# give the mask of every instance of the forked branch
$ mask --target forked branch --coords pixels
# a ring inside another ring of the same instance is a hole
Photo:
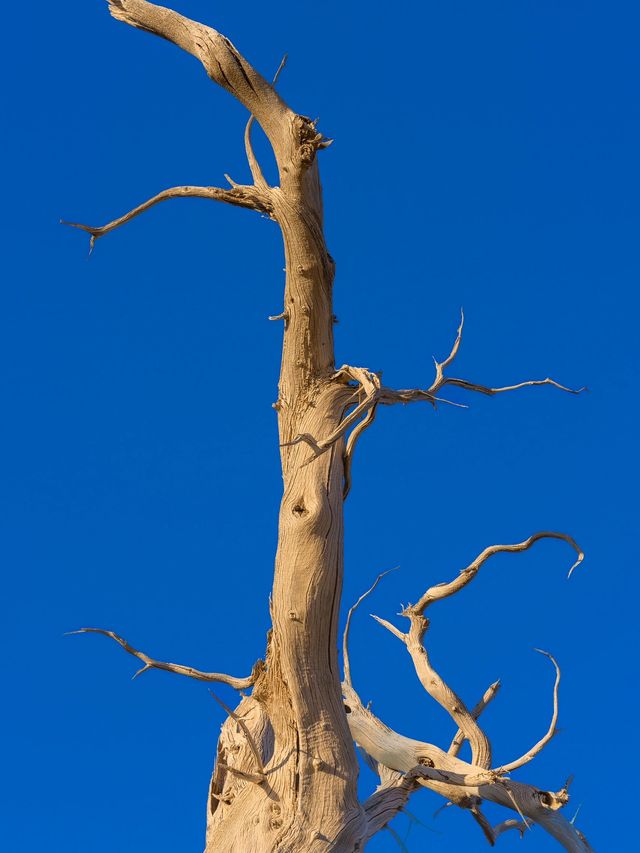
[[[188,666],[155,660],[132,646],[124,639],[112,631],[98,628],[83,628],[69,633],[70,635],[86,633],[97,633],[111,638],[130,654],[140,660],[145,665],[134,674],[133,679],[151,669],[157,669],[189,677],[201,681],[223,683],[237,690],[245,690],[254,685],[258,677],[264,668],[263,660],[258,660],[254,666],[250,676],[243,678],[236,677],[222,673],[204,672]]]
[[[90,234],[90,251],[92,251],[96,240],[130,221],[157,204],[171,199],[182,198],[203,198],[227,203],[236,206],[251,209],[271,215],[272,209],[268,193],[251,186],[242,186],[238,185],[229,189],[214,187],[182,186],[173,187],[163,191],[141,204],[122,216],[102,226],[93,226],[61,220],[62,224],[80,229]]]
[[[465,313],[461,312],[461,320],[454,343],[448,356],[441,363],[434,359],[436,372],[433,382],[427,389],[405,389],[401,390],[385,389],[380,402],[389,405],[396,403],[406,403],[426,401],[434,404],[437,394],[448,385],[454,386],[491,396],[521,389],[527,387],[549,385],[568,393],[575,394],[581,393],[585,388],[571,389],[550,378],[538,380],[527,380],[512,385],[499,387],[492,387],[445,375],[445,371],[451,364],[457,356],[462,340]]]

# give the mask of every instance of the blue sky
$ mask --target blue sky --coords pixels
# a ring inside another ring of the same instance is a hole
[[[599,851],[634,847],[623,787],[612,784],[631,744],[637,575],[637,354],[640,101],[637,3],[557,1],[415,3],[236,4],[181,0],[178,10],[218,27],[268,77],[290,52],[280,89],[293,108],[314,116],[336,144],[321,155],[329,245],[336,262],[337,360],[384,371],[386,384],[407,387],[430,382],[433,356],[448,353],[462,305],[468,322],[455,372],[479,383],[504,384],[548,376],[591,391],[578,399],[544,387],[492,399],[465,397],[470,409],[413,407],[384,410],[359,444],[347,509],[345,604],[351,604],[381,570],[400,564],[354,621],[352,661],[356,686],[385,722],[408,735],[447,745],[453,728],[418,685],[406,652],[367,616],[368,610],[389,618],[432,583],[447,580],[490,543],[517,541],[542,528],[569,531],[587,551],[584,566],[567,582],[572,553],[564,543],[541,543],[526,554],[497,557],[465,592],[434,609],[428,641],[436,666],[471,705],[498,676],[504,688],[484,719],[499,761],[510,761],[539,739],[549,722],[553,672],[533,646],[553,651],[562,667],[560,736],[518,778],[556,790],[572,772],[580,825]],[[101,224],[168,186],[248,179],[242,144],[245,111],[209,81],[198,63],[172,46],[111,20],[102,1],[8,6],[3,53],[5,129],[0,384],[3,399],[0,522],[3,566],[4,770],[0,782],[7,850],[83,853],[198,851],[203,845],[205,795],[222,714],[203,686],[158,672],[131,683],[135,663],[101,637],[63,637],[84,624],[112,627],[156,657],[244,674],[264,648],[280,486],[274,411],[281,330],[265,318],[282,310],[282,250],[276,225],[251,213],[193,200],[169,202],[99,242],[89,261],[87,236],[58,225],[60,217]],[[469,817],[452,809],[433,819],[438,799],[425,792],[413,800],[408,850],[480,851],[486,843]],[[538,829],[522,842],[532,852],[554,848]],[[387,832],[369,846],[374,853],[399,849]],[[500,848],[524,850],[518,838],[506,835]],[[410,822],[404,816],[393,825],[404,839]],[[363,772],[363,796],[375,781]]]

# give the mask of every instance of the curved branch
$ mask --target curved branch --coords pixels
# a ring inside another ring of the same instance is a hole
[[[494,846],[497,839],[501,834],[509,830],[518,830],[522,839],[526,830],[531,828],[527,821],[520,821],[512,819],[506,820],[493,827],[481,810],[479,806],[475,805],[470,808],[470,812],[481,828],[490,845]]]
[[[375,419],[377,408],[376,404],[374,403],[364,417],[352,430],[347,440],[343,460],[343,474],[344,478],[343,497],[343,502],[349,494],[351,487],[351,471],[354,451],[357,441],[365,430],[372,424]]]
[[[227,38],[212,28],[183,16],[172,10],[141,0],[108,0],[110,13],[113,17],[134,27],[154,34],[172,42],[201,61],[209,77],[240,101],[257,119],[265,131],[278,155],[286,143],[284,130],[286,122],[294,114],[263,76],[258,73]]]
[[[348,647],[348,642],[352,616],[359,606],[375,589],[379,583],[385,576],[391,572],[395,571],[400,567],[395,567],[379,574],[370,588],[364,593],[357,600],[348,611],[343,638],[343,656],[344,682],[350,687],[352,687],[351,671]]]
[[[90,251],[92,251],[96,240],[130,221],[152,207],[164,201],[179,198],[203,198],[227,203],[236,206],[251,209],[271,215],[272,209],[268,195],[253,187],[236,185],[229,190],[216,187],[181,186],[170,188],[159,193],[122,216],[100,227],[61,220],[61,224],[67,225],[85,231],[91,235]]]
[[[435,406],[436,402],[444,402],[454,405],[460,405],[448,400],[441,400],[436,396],[441,389],[448,385],[460,387],[466,390],[478,392],[490,396],[532,386],[550,385],[567,393],[578,394],[587,388],[571,389],[550,378],[546,378],[542,380],[528,380],[513,385],[500,387],[491,387],[475,383],[459,378],[450,378],[445,376],[445,369],[453,362],[457,355],[462,341],[464,322],[464,312],[461,310],[461,319],[453,346],[448,356],[441,363],[434,359],[436,372],[435,377],[429,388],[425,389],[416,388],[412,389],[395,390],[386,388],[380,393],[380,402],[390,406],[397,403],[428,402]]]
[[[551,531],[543,531],[532,535],[527,539],[519,543],[502,545],[493,545],[488,547],[471,563],[451,582],[438,584],[428,589],[416,604],[407,609],[406,616],[412,613],[423,614],[426,608],[435,601],[441,600],[453,595],[465,587],[474,578],[481,567],[490,557],[498,553],[507,552],[520,552],[528,550],[533,544],[542,539],[558,539],[567,542],[578,553],[578,558],[569,570],[568,577],[572,574],[576,567],[581,564],[584,558],[584,553],[573,538],[564,533]]]
[[[510,772],[526,764],[542,751],[543,748],[549,743],[556,733],[556,729],[559,711],[558,696],[561,674],[559,666],[554,657],[549,653],[539,649],[534,650],[548,657],[553,664],[556,672],[556,675],[553,692],[553,710],[551,722],[547,733],[526,753],[518,759],[505,765],[501,766],[497,772],[504,773]]]
[[[477,719],[462,700],[444,680],[434,668],[422,640],[428,627],[428,621],[419,613],[408,608],[402,613],[410,619],[410,631],[405,634],[390,622],[372,614],[374,619],[404,643],[411,657],[418,679],[427,693],[448,713],[459,728],[461,743],[468,739],[471,746],[473,764],[487,770],[491,765],[491,745],[488,738],[477,723]]]
[[[253,685],[264,668],[264,661],[258,660],[254,666],[251,675],[244,678],[240,678],[221,673],[207,672],[200,671],[191,667],[172,663],[158,661],[131,646],[127,641],[112,631],[98,628],[81,628],[76,631],[68,632],[69,635],[88,633],[97,633],[111,638],[130,654],[143,662],[144,666],[135,673],[133,679],[150,669],[156,669],[166,671],[185,676],[201,681],[223,683],[237,690],[249,689]]]
[[[561,384],[550,378],[546,378],[542,380],[530,380],[521,382],[513,385],[494,388],[474,383],[457,378],[446,378],[443,382],[441,387],[445,385],[452,385],[491,396],[501,393],[517,390],[526,387],[535,386],[550,385],[558,389],[571,394],[577,395],[588,389],[584,386],[578,389],[572,389]]]
[[[264,780],[266,775],[264,765],[256,743],[243,719],[228,706],[209,688],[209,692],[213,699],[220,705],[230,718],[234,720],[243,732],[256,763],[258,771],[258,775]]]

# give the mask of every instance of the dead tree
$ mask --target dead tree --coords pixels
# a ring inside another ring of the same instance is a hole
[[[248,692],[233,711],[227,707],[209,791],[206,852],[235,853],[359,851],[404,808],[412,793],[424,785],[471,814],[492,846],[505,829],[525,830],[530,822],[539,824],[568,851],[590,851],[587,840],[561,812],[568,800],[568,783],[556,793],[511,780],[509,773],[529,762],[554,736],[558,709],[559,667],[549,654],[556,671],[552,718],[547,734],[524,755],[500,767],[493,764],[491,745],[477,719],[499,689],[494,683],[472,710],[432,667],[424,640],[429,624],[427,608],[467,586],[493,553],[524,551],[543,538],[562,539],[583,556],[575,541],[563,533],[541,532],[518,544],[489,546],[453,580],[432,587],[402,613],[409,623],[405,632],[383,618],[377,620],[406,647],[424,690],[448,712],[457,731],[448,749],[408,738],[392,730],[362,705],[352,681],[347,645],[353,607],[350,611],[344,641],[344,681],[340,678],[337,635],[343,573],[343,503],[350,489],[353,455],[359,438],[373,424],[378,406],[423,402],[435,407],[449,385],[488,396],[543,384],[578,394],[551,379],[529,380],[507,387],[491,387],[450,375],[462,338],[462,321],[449,355],[435,366],[435,377],[428,387],[397,390],[383,385],[380,376],[366,368],[346,364],[336,370],[334,360],[332,292],[335,265],[325,243],[318,152],[330,145],[312,120],[295,112],[249,63],[224,34],[144,0],[109,0],[109,12],[118,20],[168,40],[199,59],[211,79],[244,105],[250,114],[244,140],[253,183],[240,185],[229,178],[229,188],[184,186],[170,188],[101,228],[72,223],[90,234],[91,244],[163,200],[190,197],[206,198],[256,211],[276,221],[283,235],[287,274],[282,311],[283,344],[277,411],[284,489],[279,518],[279,536],[271,601],[272,624],[265,655],[244,678],[154,660],[117,635],[101,629],[82,629],[107,634],[143,663],[140,672],[156,668]],[[267,183],[252,148],[251,131],[254,120],[261,125],[273,149],[280,177],[277,187]],[[365,802],[359,802],[356,789],[358,766],[354,741],[380,775],[380,785]],[[497,803],[514,812],[513,818],[493,827],[482,813],[482,801]],[[465,739],[471,746],[471,761],[462,761],[457,755]]]

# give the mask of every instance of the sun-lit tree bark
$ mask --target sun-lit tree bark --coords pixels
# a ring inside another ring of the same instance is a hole
[[[286,278],[281,315],[269,319],[283,322],[283,346],[277,412],[284,486],[271,603],[272,626],[265,655],[245,678],[155,660],[115,633],[96,628],[82,629],[107,635],[143,663],[139,673],[157,668],[246,691],[235,710],[227,707],[208,797],[206,852],[239,853],[357,851],[390,822],[417,789],[425,785],[472,815],[491,845],[507,829],[525,830],[530,821],[540,824],[568,851],[589,851],[585,838],[560,812],[568,800],[567,786],[555,793],[510,780],[508,773],[530,761],[554,735],[557,717],[559,670],[554,658],[553,716],[547,734],[521,757],[503,766],[493,766],[491,746],[477,719],[499,689],[494,683],[471,711],[431,665],[424,640],[429,624],[425,612],[429,606],[466,586],[496,551],[525,551],[541,538],[562,539],[583,556],[575,541],[563,533],[541,532],[518,544],[490,546],[454,580],[431,588],[402,614],[410,621],[406,633],[382,618],[377,620],[405,645],[424,689],[452,716],[453,742],[445,749],[395,733],[363,707],[353,685],[347,643],[354,608],[350,611],[344,641],[344,680],[340,676],[337,635],[343,575],[343,504],[351,484],[351,464],[357,440],[372,423],[378,406],[423,401],[435,407],[448,385],[491,396],[541,384],[577,394],[551,379],[527,380],[509,387],[491,387],[448,375],[462,341],[462,321],[449,356],[435,367],[433,383],[423,388],[397,390],[383,386],[380,376],[363,367],[334,364],[332,291],[335,265],[325,243],[318,153],[330,144],[310,119],[297,113],[283,101],[272,84],[257,72],[224,34],[144,0],[108,0],[113,18],[168,40],[199,59],[212,80],[240,101],[250,112],[244,140],[253,183],[243,186],[229,179],[229,188],[183,186],[170,188],[102,227],[68,223],[89,233],[91,244],[161,201],[182,198],[206,198],[260,212],[279,224],[284,244]],[[263,128],[275,154],[280,184],[270,187],[263,175],[250,142],[254,119]],[[380,787],[363,803],[357,796],[358,763],[354,742],[380,775]],[[516,814],[494,828],[480,808],[484,800],[502,805]],[[462,761],[457,754],[466,739],[471,745],[472,761]]]

